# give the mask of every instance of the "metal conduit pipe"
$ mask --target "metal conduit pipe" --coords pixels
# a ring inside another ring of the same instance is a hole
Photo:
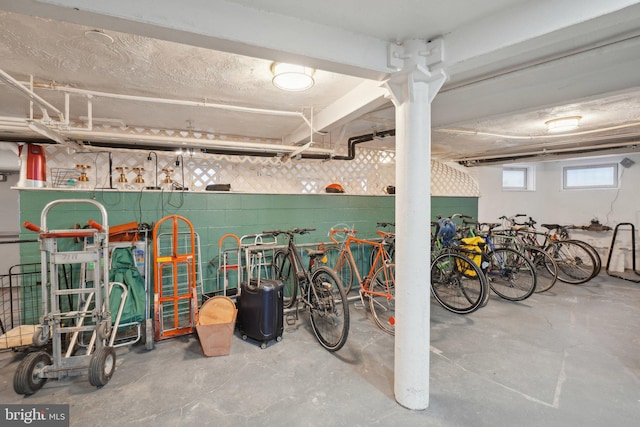
[[[349,138],[348,143],[348,156],[333,156],[333,160],[353,160],[355,157],[355,145],[366,142],[372,141],[378,137],[382,138],[390,136],[395,136],[395,129],[389,130],[363,135],[357,136]]]
[[[194,101],[186,100],[144,96],[105,92],[75,88],[52,83],[35,83],[35,87],[39,89],[53,90],[71,94],[76,94],[88,97],[99,97],[151,103],[188,106],[222,109],[232,111],[260,114],[297,117],[306,120],[302,112],[248,107],[225,104],[214,103],[206,101]]]

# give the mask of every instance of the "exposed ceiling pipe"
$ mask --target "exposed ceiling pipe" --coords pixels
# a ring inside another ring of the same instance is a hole
[[[479,131],[473,131],[461,129],[450,129],[446,128],[434,129],[435,133],[436,132],[465,135],[480,136],[486,136],[516,140],[529,140],[552,139],[564,139],[568,137],[587,135],[603,132],[628,128],[633,127],[640,126],[640,122],[633,122],[625,124],[590,130],[576,132],[540,135],[523,135],[503,134]]]
[[[106,147],[127,143],[136,146],[149,146],[159,149],[166,146],[169,151],[186,145],[191,148],[238,152],[253,153],[264,153],[275,156],[283,156],[301,149],[301,147],[293,145],[284,145],[224,140],[216,139],[181,137],[174,137],[159,135],[132,134],[96,131],[89,131],[81,129],[64,130],[42,125],[39,121],[31,121],[27,124],[22,120],[22,127],[18,127],[17,122],[11,121],[12,126],[17,130],[21,129],[25,131],[31,130],[49,138],[54,141],[67,140],[84,141],[91,144]],[[314,158],[329,159],[333,154],[333,150],[309,147],[305,152],[305,158]],[[53,138],[39,129],[33,129],[37,126],[39,128],[45,128],[59,138]],[[29,139],[21,136],[22,140]]]
[[[353,160],[355,157],[355,145],[362,143],[372,141],[377,138],[382,138],[390,136],[395,136],[395,129],[394,129],[357,136],[349,138],[348,143],[348,156],[334,156],[333,159],[336,160]]]
[[[537,151],[513,154],[506,156],[497,156],[486,158],[466,159],[458,160],[458,164],[468,167],[474,167],[487,165],[513,163],[534,159],[538,161],[558,160],[561,157],[591,154],[602,154],[602,152],[629,149],[635,150],[640,144],[640,140],[635,140],[622,143],[617,143],[603,144],[596,147],[579,149],[573,148],[555,149],[547,150],[545,149]]]
[[[181,146],[186,146],[195,148],[216,149],[226,149],[238,151],[255,152],[281,153],[286,154],[294,152],[300,148],[299,146],[283,145],[222,140],[218,139],[214,140],[193,138],[188,137],[184,138],[178,138],[159,135],[133,135],[94,131],[90,133],[59,132],[67,137],[67,138],[95,142],[109,143],[126,142],[133,144],[147,143],[157,146],[168,146],[175,150],[177,148]],[[307,151],[317,154],[331,155],[333,151],[317,148],[309,148]]]
[[[596,139],[583,140],[572,142],[552,143],[534,144],[520,147],[518,151],[513,153],[514,156],[535,154],[565,151],[580,150],[581,144],[593,142],[597,142],[596,147],[618,147],[636,143],[640,135],[637,131],[632,133],[622,134],[609,137],[605,139],[600,138]],[[472,161],[503,157],[504,155],[504,149],[493,150],[475,153],[468,153],[462,158],[452,159],[456,161]]]
[[[240,112],[262,114],[284,116],[297,117],[307,121],[302,112],[278,110],[256,108],[223,104],[213,103],[205,101],[193,101],[167,98],[151,97],[104,92],[74,88],[64,86],[53,83],[35,83],[34,86],[38,88],[59,91],[66,93],[78,94],[89,97],[99,97],[151,103],[187,106],[213,108]]]
[[[285,156],[283,152],[259,150],[236,150],[232,148],[199,148],[197,152],[203,154],[241,156],[264,157],[276,157],[281,158]],[[133,146],[128,143],[114,143],[94,142],[83,148],[87,149],[93,147],[127,150],[149,150],[163,152],[175,152],[175,146],[159,145],[153,145],[153,143],[145,143],[137,144]],[[319,160],[331,160],[331,154],[319,154],[301,153],[297,158]]]
[[[0,68],[0,81],[4,81],[10,88],[12,88],[18,92],[24,97],[28,99],[40,108],[44,117],[49,117],[48,110],[51,110],[57,114],[61,122],[65,120],[62,112],[47,101],[42,98],[33,91],[12,77]]]
[[[302,151],[307,151],[313,142],[313,137],[314,133],[325,134],[314,128],[313,121],[313,110],[311,107],[310,118],[307,118],[304,111],[291,111],[257,108],[215,103],[195,101],[122,94],[104,92],[74,88],[59,85],[53,82],[49,83],[30,83],[40,89],[59,91],[65,93],[65,105],[68,110],[69,94],[78,94],[87,98],[87,106],[88,110],[87,114],[88,122],[87,128],[69,128],[68,112],[66,121],[61,119],[62,125],[60,130],[81,132],[92,131],[93,135],[93,110],[92,99],[96,97],[100,97],[151,103],[185,106],[214,108],[246,113],[260,114],[292,117],[301,119],[310,127],[311,143],[306,145],[303,149],[297,147],[290,149],[285,146],[284,151],[288,152],[293,150],[299,158]],[[328,157],[328,154],[322,154],[321,157]],[[254,150],[249,147],[248,150]]]

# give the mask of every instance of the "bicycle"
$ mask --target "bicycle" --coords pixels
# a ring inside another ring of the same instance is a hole
[[[499,296],[504,299],[511,301],[520,301],[529,297],[535,290],[537,278],[535,268],[531,261],[523,254],[513,249],[505,247],[499,247],[495,245],[492,239],[493,230],[502,224],[498,223],[477,223],[481,227],[486,227],[487,231],[482,236],[486,244],[482,251],[482,255],[483,263],[488,264],[485,273],[490,288]]]
[[[576,240],[562,240],[552,231],[561,227],[556,224],[540,224],[547,229],[546,233],[535,230],[536,221],[529,217],[529,220],[523,223],[518,223],[514,222],[514,225],[527,227],[519,230],[522,235],[525,242],[531,246],[535,246],[549,253],[556,262],[558,269],[558,280],[570,284],[581,284],[586,282],[597,275],[599,270],[598,262],[599,256],[596,258],[593,253],[594,249],[590,249],[586,243]],[[519,214],[515,216],[526,216],[523,214]]]
[[[342,348],[346,341],[348,336],[350,320],[347,297],[339,278],[330,268],[323,266],[312,268],[312,263],[324,257],[323,251],[317,251],[309,250],[309,267],[305,268],[301,256],[295,243],[295,234],[302,235],[316,229],[309,228],[303,229],[296,228],[286,231],[281,230],[265,231],[262,234],[277,236],[283,234],[288,236],[287,250],[280,250],[275,253],[273,259],[274,276],[284,282],[289,301],[296,303],[296,318],[298,311],[298,302],[309,308],[311,326],[316,338],[323,347],[329,351],[334,352]],[[300,296],[296,295],[299,289]]]
[[[368,300],[370,311],[377,326],[391,335],[395,335],[395,265],[386,251],[384,243],[363,239],[355,238],[357,230],[346,228],[341,229],[331,229],[329,233],[330,239],[339,246],[340,250],[335,263],[333,269],[339,272],[340,276],[346,276],[355,277],[360,286],[359,293],[362,304],[365,305],[365,300]],[[366,277],[361,276],[351,249],[351,244],[362,244],[371,246],[375,254],[373,262]],[[336,237],[337,233],[343,233],[345,237],[341,244]]]
[[[494,231],[493,238],[495,246],[511,248],[527,256],[534,266],[536,274],[536,286],[534,292],[539,293],[547,291],[553,287],[557,281],[558,277],[558,267],[556,262],[550,254],[539,247],[526,243],[520,232],[523,226],[517,225],[512,225],[514,221],[514,217],[501,216],[499,219],[507,222],[508,227],[502,230]]]
[[[593,246],[586,242],[581,240],[571,238],[569,233],[569,229],[577,228],[572,225],[546,224],[541,224],[541,226],[547,228],[550,232],[557,231],[554,235],[555,235],[557,240],[562,241],[571,241],[577,243],[583,247],[588,250],[593,257],[595,263],[592,274],[590,279],[596,276],[600,272],[602,265],[601,257],[597,251]]]
[[[387,253],[390,259],[395,260],[395,233],[382,230],[376,230],[376,234],[380,237],[385,245],[384,249]],[[389,222],[377,222],[377,226],[382,228],[391,227],[395,227],[395,223]],[[375,251],[371,251],[370,256],[370,266],[374,266],[375,256]]]
[[[442,235],[441,222],[431,222],[432,227],[436,228],[432,235],[432,253],[430,287],[432,295],[445,309],[457,314],[469,314],[479,309],[485,303],[488,293],[486,278],[479,266],[470,256],[477,256],[477,251],[461,247],[455,239],[449,239]]]

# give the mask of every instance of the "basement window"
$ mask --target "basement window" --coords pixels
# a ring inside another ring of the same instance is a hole
[[[503,190],[512,191],[533,191],[535,182],[534,177],[534,170],[533,166],[510,166],[508,167],[503,167],[502,174],[502,186]]]
[[[614,164],[589,165],[579,166],[567,166],[563,168],[563,189],[605,189],[618,187],[618,166],[615,162]]]

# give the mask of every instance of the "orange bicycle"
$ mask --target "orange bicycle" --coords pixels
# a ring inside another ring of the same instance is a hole
[[[331,229],[328,237],[339,246],[333,250],[338,251],[333,268],[341,279],[346,292],[351,289],[352,283],[356,280],[360,286],[359,293],[363,305],[368,301],[371,313],[376,324],[387,333],[394,335],[395,331],[395,265],[385,248],[385,243],[355,237],[358,231],[351,228]],[[352,244],[365,245],[370,246],[373,253],[370,270],[365,277],[361,276],[351,248]],[[341,235],[342,241],[338,240]]]

